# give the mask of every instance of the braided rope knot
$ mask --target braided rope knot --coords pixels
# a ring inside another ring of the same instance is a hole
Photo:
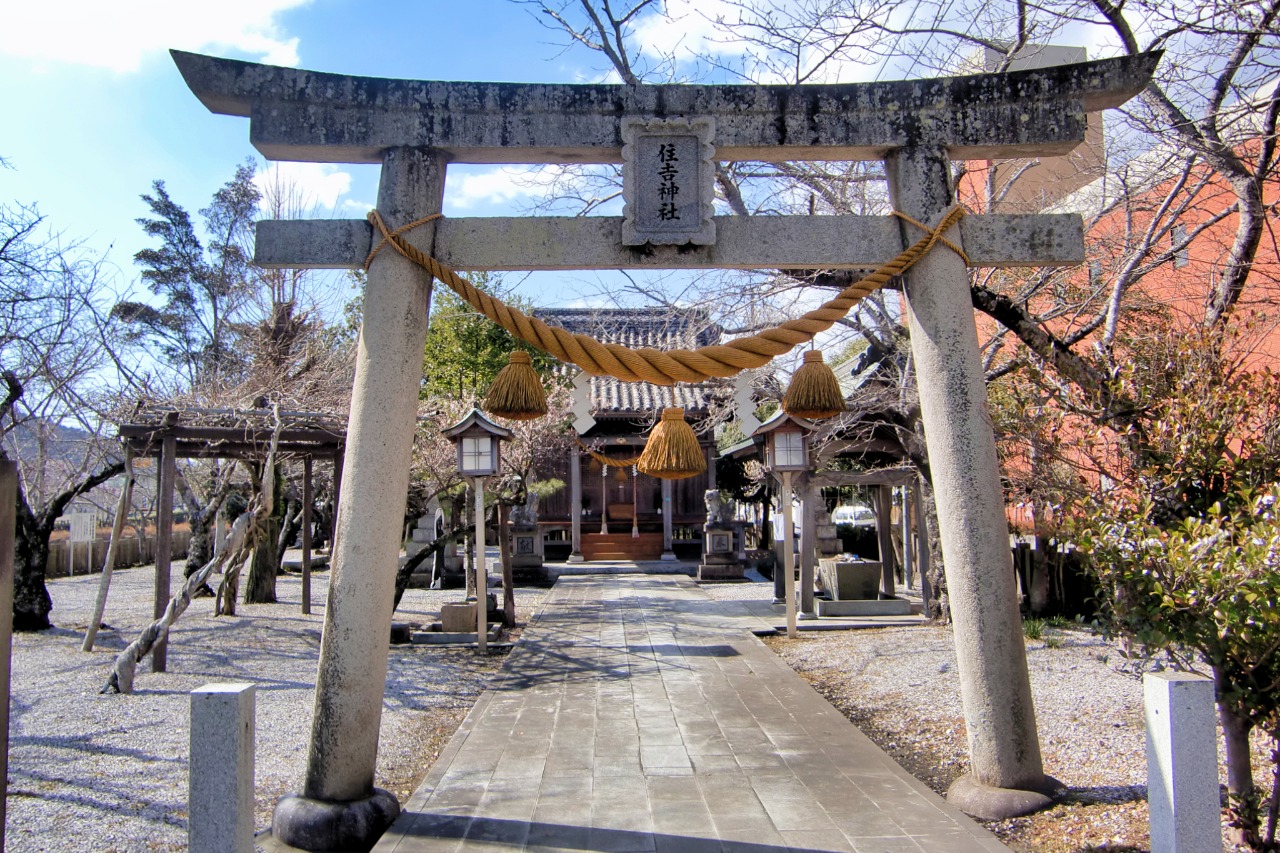
[[[915,264],[939,243],[955,252],[970,266],[969,259],[958,245],[942,236],[966,214],[959,204],[947,211],[933,228],[895,210],[894,215],[924,231],[926,235],[877,269],[845,288],[836,297],[800,317],[725,344],[686,349],[633,348],[599,341],[592,337],[553,326],[509,306],[478,288],[402,238],[403,233],[442,216],[438,212],[390,231],[376,209],[369,212],[368,220],[382,237],[366,259],[366,268],[384,246],[388,246],[441,281],[472,307],[522,341],[543,350],[562,361],[573,363],[591,375],[608,376],[627,382],[645,382],[667,386],[679,383],[698,383],[713,378],[731,377],[746,369],[757,368],[813,338],[846,316],[860,301]]]

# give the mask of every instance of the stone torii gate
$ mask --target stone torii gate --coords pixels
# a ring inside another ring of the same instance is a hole
[[[866,84],[778,86],[510,84],[389,80],[309,72],[175,52],[174,59],[192,91],[212,112],[250,118],[250,140],[268,160],[381,164],[378,210],[391,230],[440,212],[448,163],[619,163],[637,125],[703,162],[698,191],[686,191],[698,227],[686,234],[640,230],[648,201],[629,194],[627,217],[436,219],[406,233],[409,243],[453,269],[505,270],[645,268],[874,268],[922,236],[915,227],[891,216],[711,217],[707,167],[717,160],[882,160],[895,209],[932,226],[952,204],[950,160],[1062,155],[1084,140],[1087,113],[1118,106],[1145,87],[1160,56],[1153,54],[1005,74]],[[339,515],[304,791],[278,804],[273,828],[277,840],[306,850],[367,847],[399,810],[394,796],[373,786],[395,575],[432,278],[396,252],[383,251],[368,272],[345,461],[346,483]],[[1015,582],[964,260],[940,248],[904,276],[909,321],[948,580],[972,770],[949,794],[965,810],[984,816],[1019,814],[1043,805],[1046,787],[1015,600]],[[947,233],[975,266],[1069,265],[1083,261],[1082,225],[1078,215],[967,217]],[[362,265],[373,243],[370,224],[359,221],[260,222],[256,258],[263,266],[353,268]]]

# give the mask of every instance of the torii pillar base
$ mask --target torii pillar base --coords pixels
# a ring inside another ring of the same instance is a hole
[[[1053,777],[1045,775],[1043,785],[1037,790],[991,787],[980,783],[970,773],[957,778],[948,789],[946,796],[947,801],[970,816],[980,820],[1004,820],[1029,815],[1051,807],[1054,803],[1052,793],[1065,787]]]
[[[287,794],[278,802],[273,814],[272,835],[277,850],[289,848],[306,851],[368,851],[400,814],[400,806],[396,797],[386,790],[375,788],[370,796],[352,801],[334,802]]]

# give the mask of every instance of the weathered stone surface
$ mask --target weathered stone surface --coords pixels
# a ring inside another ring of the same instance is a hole
[[[1038,789],[1044,777],[1016,596],[1016,583],[1009,546],[1002,488],[969,289],[969,276],[962,261],[950,252],[932,252],[904,277],[911,346],[916,365],[921,409],[936,500],[964,712],[975,780],[987,786],[1015,789]],[[885,161],[894,207],[925,222],[951,206],[949,163],[943,150],[935,149],[897,151]],[[913,229],[904,227],[903,241],[911,240]]]
[[[495,271],[617,269],[739,269],[784,268],[871,269],[897,255],[902,249],[899,221],[894,217],[848,216],[715,216],[716,246],[662,246],[628,247],[621,245],[621,219],[612,217],[494,217],[445,219],[437,222],[433,256],[444,265],[457,270]],[[975,267],[1062,266],[1084,261],[1083,226],[1076,214],[1028,215],[997,215],[966,216],[959,225],[964,247]],[[364,220],[265,220],[258,223],[255,262],[266,267],[355,269],[362,265],[372,245],[372,227]],[[406,235],[407,241],[426,252],[430,237],[413,230]]]
[[[441,621],[442,631],[449,633],[457,633],[470,631],[474,634],[477,623],[477,618],[475,610],[475,603],[458,602],[456,603],[446,603],[441,605]]]
[[[330,590],[321,645],[308,764],[303,794],[318,801],[347,801],[366,796],[373,786],[393,602],[393,589],[400,548],[429,303],[430,275],[393,252],[373,264],[366,287],[345,457],[342,499],[339,503]],[[426,212],[441,209],[445,163],[432,152],[397,150],[389,153],[383,166],[378,205],[392,228]]]
[[[882,563],[878,561],[854,561],[825,559],[820,561],[820,574],[823,587],[834,600],[874,600],[878,598],[882,571]]]
[[[190,849],[215,853],[252,853],[254,846],[255,714],[255,686],[247,683],[208,684],[191,692],[190,703],[189,844]]]
[[[912,606],[909,600],[895,597],[886,599],[850,600],[838,600],[834,601],[821,599],[816,600],[816,609],[818,617],[890,616],[903,616],[912,614]]]
[[[312,851],[368,851],[400,813],[400,805],[394,794],[374,787],[371,795],[349,801],[329,802],[288,794],[278,802],[273,815],[272,830],[273,838],[291,847]]]
[[[707,117],[688,119],[624,118],[621,123],[623,142],[623,186],[624,208],[621,243],[628,246],[657,245],[713,245],[717,240],[714,220],[715,178],[714,119]]]
[[[1211,679],[1188,673],[1161,672],[1144,674],[1144,711],[1146,730],[1151,849],[1169,853],[1192,853],[1221,849],[1221,808],[1218,771],[1214,684]]]
[[[1120,105],[1144,87],[1161,54],[1155,53],[1003,74],[858,84],[775,86],[666,85],[654,86],[486,83],[395,80],[313,72],[172,51],[172,55],[189,87],[212,112],[251,117],[251,142],[268,159],[326,162],[381,162],[383,150],[403,146],[439,148],[458,163],[617,163],[621,158],[620,117],[714,116],[718,157],[727,160],[835,160],[880,159],[891,148],[928,144],[947,147],[952,157],[978,159],[1067,153],[1084,138],[1084,114]]]
[[[1035,813],[1053,805],[1053,800],[1048,794],[1061,785],[1046,775],[1044,785],[1038,790],[1031,790],[989,787],[976,782],[972,775],[966,774],[955,781],[948,790],[946,799],[949,803],[975,818],[982,820],[1003,820]]]

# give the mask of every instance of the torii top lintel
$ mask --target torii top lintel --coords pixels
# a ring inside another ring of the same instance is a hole
[[[621,117],[713,116],[717,157],[723,160],[881,160],[889,150],[920,145],[942,146],[957,160],[1065,154],[1084,139],[1086,113],[1118,106],[1145,88],[1160,58],[1159,52],[1009,73],[875,83],[795,86],[542,84],[415,81],[321,73],[172,51],[173,58],[192,92],[214,113],[250,117],[250,141],[267,159],[335,163],[380,163],[387,148],[433,147],[447,152],[453,163],[612,163],[621,161]]]

